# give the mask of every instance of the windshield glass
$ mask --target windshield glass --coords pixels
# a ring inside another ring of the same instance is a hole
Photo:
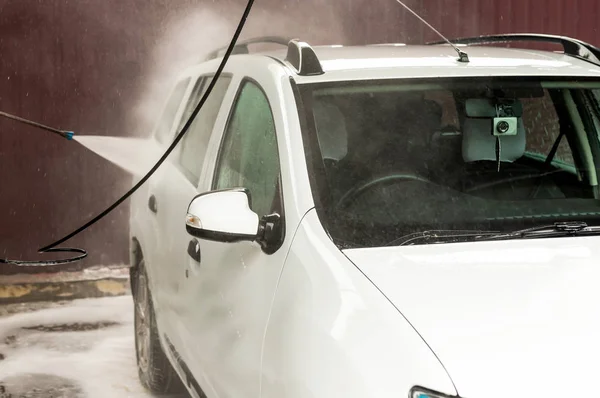
[[[390,81],[341,82],[300,86],[300,112],[305,115],[304,140],[312,187],[320,219],[336,243],[342,247],[368,247],[388,244],[405,235],[430,230],[466,230],[507,231],[564,220],[600,223],[598,172],[600,167],[599,116],[600,81],[566,79],[520,78],[440,79],[434,83],[414,80]]]

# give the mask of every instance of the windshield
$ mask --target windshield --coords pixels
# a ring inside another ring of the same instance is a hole
[[[600,80],[526,78],[458,79],[346,82],[300,85],[300,111],[305,117],[304,140],[312,187],[320,219],[336,243],[342,247],[368,247],[386,245],[405,235],[431,230],[456,231],[508,231],[552,222],[580,220],[592,224],[600,223],[598,172],[600,165],[599,116]]]

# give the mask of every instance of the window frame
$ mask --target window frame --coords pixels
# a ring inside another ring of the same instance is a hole
[[[179,80],[173,85],[171,90],[168,95],[167,99],[162,106],[160,113],[153,130],[152,136],[160,145],[169,145],[174,138],[174,128],[176,121],[179,125],[182,115],[180,115],[181,108],[183,103],[189,100],[188,92],[194,77],[186,76]],[[187,81],[183,90],[183,92],[179,99],[177,106],[173,114],[171,122],[167,132],[163,134],[159,134],[159,128],[163,119],[164,119],[166,110],[170,104],[174,94],[179,85]]]
[[[193,83],[189,94],[185,102],[185,106],[177,122],[178,130],[179,133],[185,124],[184,115],[191,108],[193,112],[193,108],[191,103],[195,89],[199,86],[200,90],[199,89],[200,94],[196,98],[197,101],[201,99],[205,92],[204,88],[209,86],[211,80],[217,74],[214,72],[209,72],[209,73],[198,75]],[[176,160],[173,162],[177,168],[193,186],[198,187],[201,179],[202,169],[199,176],[195,176],[183,165],[182,160],[183,152],[181,146],[176,155]],[[230,80],[220,105],[219,106],[219,112],[223,109],[225,97],[230,90],[234,79],[233,74],[224,72],[220,74],[219,79],[224,78],[229,78]],[[216,126],[218,116],[216,117],[210,132],[208,142],[210,142],[210,138],[214,133]],[[207,149],[202,160],[201,169],[204,167],[205,160],[209,150],[208,146]],[[185,135],[186,135],[192,132],[188,130]],[[183,145],[184,136],[181,143]]]
[[[281,234],[279,241],[275,250],[271,250],[266,254],[272,254],[277,251],[282,244],[285,238],[285,209],[282,178],[281,155],[279,144],[278,130],[275,116],[271,102],[267,93],[258,81],[248,76],[246,76],[240,79],[223,128],[223,132],[219,140],[215,162],[210,183],[210,187],[211,191],[215,191],[217,186],[217,181],[223,157],[224,149],[224,145],[229,135],[231,123],[235,114],[236,108],[244,88],[247,83],[254,84],[260,91],[265,98],[268,106],[270,114],[273,120],[275,140],[279,167],[275,196],[273,202],[277,204],[271,214],[277,213],[281,219],[281,224],[280,228]],[[261,222],[267,215],[259,215]],[[252,191],[249,196],[252,197]]]

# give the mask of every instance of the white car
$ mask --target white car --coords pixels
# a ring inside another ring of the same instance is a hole
[[[153,392],[169,392],[183,385],[194,397],[327,398],[467,398],[592,397],[600,393],[600,50],[575,39],[531,34],[458,39],[461,60],[449,44],[315,47],[293,40],[282,51],[248,52],[248,43],[239,44],[208,100],[176,152],[131,202],[132,286],[135,304],[136,345],[140,379]],[[165,147],[185,122],[220,62],[219,55],[186,71],[175,86],[156,129],[155,140]],[[527,41],[563,45],[562,52],[483,46],[488,43]]]

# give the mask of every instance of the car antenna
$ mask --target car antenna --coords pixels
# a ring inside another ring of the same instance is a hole
[[[467,53],[461,50],[458,46],[454,44],[443,35],[422,17],[419,15],[402,1],[400,0],[396,0],[396,2],[403,6],[407,10],[422,22],[439,36],[451,46],[452,46],[457,53],[458,53],[459,57],[458,61],[460,62],[469,63],[469,58]]]

